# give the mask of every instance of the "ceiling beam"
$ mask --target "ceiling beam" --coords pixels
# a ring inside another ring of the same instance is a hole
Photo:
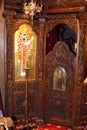
[[[86,7],[84,6],[80,7],[76,7],[64,8],[55,8],[46,10],[43,12],[50,13],[63,13],[76,12],[85,11],[86,9]]]

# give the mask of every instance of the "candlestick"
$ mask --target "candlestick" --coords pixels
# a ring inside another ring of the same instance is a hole
[[[26,87],[25,100],[25,112],[26,124],[28,124],[28,74],[29,68],[27,67],[25,68],[26,76]]]

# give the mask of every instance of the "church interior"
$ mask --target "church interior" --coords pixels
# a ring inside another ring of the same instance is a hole
[[[1,59],[0,66],[0,130],[87,130],[87,0],[30,0],[0,0],[0,61]]]

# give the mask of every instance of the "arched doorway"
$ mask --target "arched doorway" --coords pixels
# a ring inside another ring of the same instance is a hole
[[[56,25],[47,35],[46,40],[46,54],[48,54],[53,48],[55,44],[59,41],[64,41],[68,46],[71,52],[75,54],[76,56],[76,46],[77,40],[75,32],[70,29],[68,25],[64,24],[60,24]]]

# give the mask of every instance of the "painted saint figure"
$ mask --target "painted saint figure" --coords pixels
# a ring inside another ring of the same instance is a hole
[[[60,90],[64,90],[65,86],[64,83],[65,85],[63,76],[62,71],[63,70],[59,70],[58,73],[58,78],[56,83],[56,87]]]
[[[56,88],[56,90],[60,90],[65,91],[65,80],[63,75],[63,71],[60,69],[59,71],[58,69],[57,75]]]
[[[18,75],[23,76],[25,76],[26,72],[25,74],[25,69],[27,66],[28,57],[29,57],[31,51],[34,38],[33,36],[29,39],[27,38],[27,34],[23,33],[20,33],[19,37],[18,38],[18,45],[17,43],[18,47],[18,62],[20,65],[20,74]]]

